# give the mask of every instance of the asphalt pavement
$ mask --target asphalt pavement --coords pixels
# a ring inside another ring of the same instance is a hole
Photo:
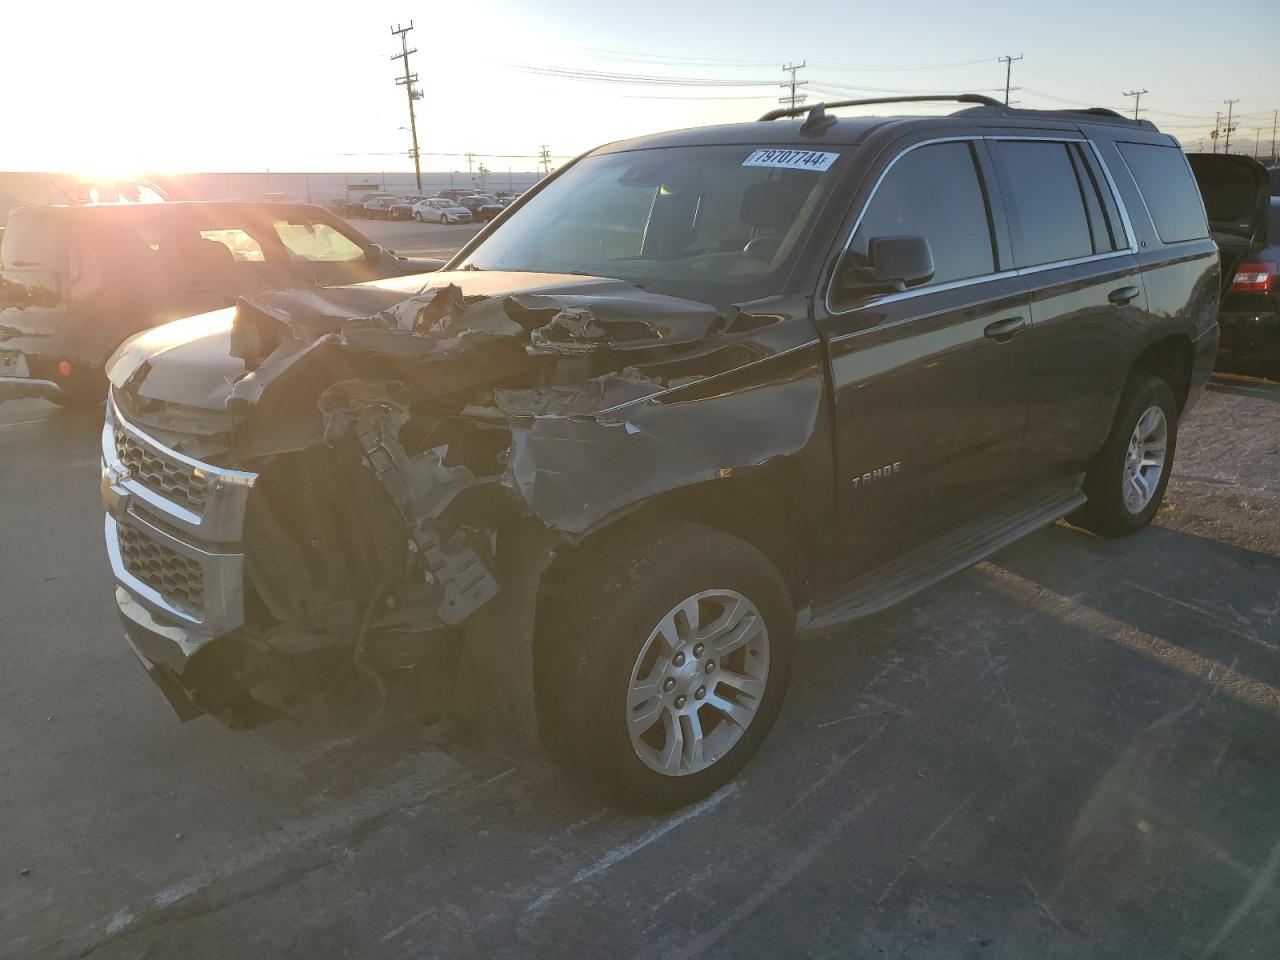
[[[485,224],[457,224],[419,223],[411,220],[403,221],[353,219],[348,221],[355,228],[386,248],[404,256],[447,259],[482,228]]]
[[[707,801],[662,818],[621,815],[569,786],[541,759],[439,753],[420,724],[281,724],[235,733],[208,718],[180,724],[124,645],[114,612],[97,495],[100,411],[65,411],[34,398],[0,403],[0,958],[578,957],[1257,958],[1280,957],[1280,385],[1219,377],[1184,424],[1167,503],[1151,529],[1126,540],[1103,540],[1058,523],[894,609],[802,646],[783,715],[755,762]]]

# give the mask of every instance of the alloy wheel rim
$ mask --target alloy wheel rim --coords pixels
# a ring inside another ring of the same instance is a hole
[[[708,768],[734,748],[758,713],[769,678],[770,648],[767,626],[758,608],[742,594],[728,589],[711,589],[690,595],[668,611],[651,631],[632,668],[625,705],[625,720],[635,754],[651,769],[666,776],[686,776]]]
[[[1138,514],[1147,508],[1154,496],[1164,472],[1167,454],[1168,428],[1167,420],[1161,407],[1152,405],[1138,419],[1128,444],[1122,479],[1122,496],[1126,509],[1132,514]]]

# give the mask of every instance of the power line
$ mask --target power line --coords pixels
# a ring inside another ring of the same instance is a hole
[[[1010,84],[1011,80],[1011,72],[1012,62],[1021,60],[1025,57],[1021,54],[1016,57],[1007,55],[996,58],[998,62],[1004,62],[1006,65],[1006,78],[1004,98],[1005,106],[1009,105],[1009,98],[1011,90]]]
[[[415,101],[423,96],[415,87],[418,78],[416,73],[411,73],[409,65],[409,55],[418,51],[408,49],[407,33],[413,29],[413,20],[406,28],[398,24],[391,29],[391,34],[400,36],[402,47],[402,53],[391,56],[391,60],[401,59],[403,63],[404,75],[396,80],[397,85],[405,86],[408,102],[412,148],[411,153],[414,163],[417,187],[420,193],[422,189],[420,157],[420,152],[416,126]]]
[[[927,94],[936,93],[935,89],[911,89],[845,84],[815,79],[812,83],[811,90],[839,96],[848,93],[891,93],[907,95]],[[971,88],[965,87],[966,92],[1002,92],[1004,88]]]
[[[782,71],[790,73],[790,80],[777,85],[784,89],[790,88],[789,95],[779,98],[779,102],[793,108],[802,104],[807,99],[805,94],[796,92],[798,87],[807,85],[808,81],[797,81],[797,71],[806,67],[807,62],[802,62],[798,64],[783,64]]]
[[[815,68],[830,67],[867,72],[883,72],[945,69],[982,64],[989,64],[993,58],[986,57],[982,59],[944,63],[908,65],[894,64],[879,65],[873,64],[859,64],[835,61],[815,61]]]
[[[775,81],[641,74],[574,68],[566,68],[528,64],[501,64],[511,69],[531,74],[566,79],[629,85],[668,85],[692,87],[738,87],[773,86]]]

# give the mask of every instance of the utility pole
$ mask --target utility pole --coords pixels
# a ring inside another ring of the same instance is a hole
[[[1002,62],[1006,63],[1006,82],[1004,102],[1007,107],[1009,103],[1011,89],[1015,89],[1010,87],[1011,79],[1011,70],[1012,62],[1023,59],[1023,54],[1016,57],[1006,55],[997,58],[998,62]]]
[[[1280,110],[1276,111],[1273,111],[1273,120],[1270,157],[1273,162],[1276,160],[1276,147],[1277,125],[1277,117],[1280,116]]]
[[[1264,128],[1257,128],[1255,132],[1255,146],[1252,158],[1257,159],[1261,140],[1261,135]]]
[[[396,80],[396,84],[406,88],[410,119],[410,129],[412,140],[411,156],[414,162],[416,183],[418,192],[422,193],[422,183],[419,146],[416,128],[415,101],[422,98],[423,94],[416,87],[418,76],[410,71],[409,56],[417,51],[408,47],[406,34],[414,28],[412,19],[407,27],[398,24],[391,29],[391,33],[400,37],[402,45],[402,53],[391,56],[391,60],[401,59],[403,63],[404,75]]]
[[[798,64],[786,64],[782,66],[782,71],[790,73],[790,79],[778,85],[785,90],[789,88],[790,92],[787,96],[780,97],[778,101],[792,108],[802,105],[806,99],[806,95],[802,93],[797,93],[797,88],[807,85],[808,81],[797,81],[796,75],[798,70],[803,69],[807,66],[807,60]]]
[[[1232,116],[1234,103],[1238,102],[1238,98],[1230,99],[1224,101],[1228,106],[1228,114],[1226,124],[1225,133],[1224,154],[1229,152],[1230,136],[1235,128],[1232,124]]]
[[[468,172],[470,175],[473,171],[473,162],[476,154],[472,152],[467,152],[463,155],[466,157],[468,166]]]
[[[1141,96],[1149,92],[1145,88],[1140,90],[1127,91],[1122,94],[1127,97],[1131,96],[1135,98],[1133,118],[1135,121],[1139,119],[1139,107]]]
[[[1210,136],[1213,142],[1213,152],[1215,156],[1218,151],[1218,140],[1220,135],[1221,119],[1220,111],[1215,111],[1215,126]]]
[[[548,144],[541,145],[539,159],[543,167],[544,176],[549,173],[550,167],[550,157]]]

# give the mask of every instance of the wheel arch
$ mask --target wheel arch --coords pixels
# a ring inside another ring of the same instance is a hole
[[[1193,353],[1191,340],[1187,335],[1175,334],[1158,339],[1147,345],[1135,359],[1130,369],[1130,374],[1148,374],[1165,380],[1173,394],[1180,415],[1188,400],[1192,375]]]
[[[817,557],[821,548],[788,513],[777,510],[777,488],[759,478],[742,476],[721,478],[660,493],[599,524],[579,540],[559,551],[543,578],[543,590],[553,595],[559,586],[596,551],[607,548],[619,533],[638,526],[681,521],[703,526],[739,538],[769,558],[785,582],[798,609],[811,602],[813,572],[807,558]]]

